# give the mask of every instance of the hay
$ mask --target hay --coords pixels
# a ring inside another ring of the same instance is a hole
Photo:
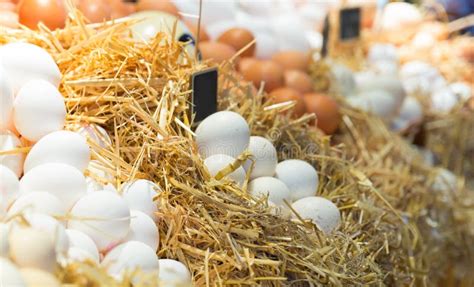
[[[275,105],[262,101],[264,94],[242,81],[227,64],[220,67],[220,108],[238,111],[248,120],[253,134],[267,137],[277,146],[280,160],[287,158],[300,158],[311,162],[321,175],[318,193],[332,200],[342,210],[342,225],[332,236],[326,236],[309,224],[276,216],[264,202],[254,200],[242,189],[230,182],[212,179],[204,168],[190,129],[192,121],[188,116],[189,92],[188,78],[190,74],[207,66],[190,61],[188,65],[178,65],[176,60],[183,47],[174,41],[162,42],[166,34],[160,34],[149,44],[138,43],[129,37],[128,23],[108,24],[94,28],[84,26],[80,19],[74,19],[64,30],[52,33],[44,29],[38,32],[25,31],[0,34],[0,44],[20,39],[43,46],[53,55],[63,74],[60,89],[66,99],[68,110],[68,129],[80,123],[97,123],[106,128],[113,140],[112,147],[104,149],[95,148],[93,154],[116,179],[116,185],[133,178],[147,178],[159,183],[163,190],[157,198],[160,236],[159,257],[174,258],[186,264],[191,269],[195,286],[250,285],[280,285],[305,286],[309,284],[343,286],[364,285],[429,285],[440,280],[444,271],[458,263],[467,267],[472,266],[473,215],[468,216],[469,201],[462,203],[461,198],[472,199],[461,189],[452,193],[434,193],[430,188],[433,170],[420,163],[419,156],[399,138],[386,130],[382,123],[361,112],[345,108],[341,134],[332,139],[307,126],[310,116],[294,119],[286,111],[292,103]],[[112,282],[102,269],[85,264],[71,264],[61,271],[63,282],[92,286],[105,282],[110,286],[127,286],[126,282]]]

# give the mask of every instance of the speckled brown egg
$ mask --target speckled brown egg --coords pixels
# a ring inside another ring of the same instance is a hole
[[[284,72],[281,66],[272,61],[256,61],[250,64],[246,70],[247,71],[242,71],[244,78],[249,81],[253,82],[256,87],[260,87],[261,83],[265,81],[264,91],[270,92],[275,89],[283,86],[284,78]]]
[[[295,69],[299,70],[306,71],[308,67],[310,58],[308,54],[303,52],[295,51],[283,51],[275,53],[272,57],[272,60],[276,62],[282,66],[285,70]]]
[[[237,51],[239,51],[254,40],[254,36],[249,30],[241,28],[231,28],[223,33],[218,37],[217,41],[227,44],[231,46]],[[245,57],[250,57],[254,56],[255,52],[256,45],[255,43],[245,50],[241,55]]]
[[[337,102],[329,96],[322,94],[312,93],[304,94],[303,98],[306,106],[306,113],[315,113],[317,117],[317,127],[327,134],[333,134],[337,129],[341,121],[341,116],[339,112],[339,106]]]
[[[203,60],[210,60],[216,63],[220,63],[226,60],[230,60],[236,53],[235,49],[228,45],[218,42],[206,41],[199,44],[199,49],[201,53]]]
[[[156,10],[168,13],[173,15],[179,18],[181,17],[177,8],[171,1],[167,0],[139,0],[136,6],[137,10],[137,11],[152,10]]]
[[[269,97],[273,99],[275,103],[280,103],[288,101],[296,101],[296,104],[293,109],[293,114],[297,117],[298,117],[304,114],[306,109],[302,94],[295,90],[290,88],[284,87],[283,88],[279,88],[272,91],[269,95]]]
[[[312,81],[309,75],[302,71],[298,70],[286,70],[284,73],[284,78],[285,86],[296,90],[303,94],[308,93],[312,91]]]

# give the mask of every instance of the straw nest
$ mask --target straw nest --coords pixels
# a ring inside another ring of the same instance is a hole
[[[159,207],[160,248],[157,256],[180,260],[191,269],[195,286],[246,285],[290,285],[294,286],[323,285],[345,286],[364,285],[429,285],[444,278],[467,278],[467,284],[472,283],[472,274],[467,274],[472,265],[473,201],[460,184],[457,191],[432,191],[431,186],[434,170],[420,164],[419,155],[401,139],[387,131],[381,122],[362,112],[343,108],[344,119],[340,134],[332,139],[307,126],[311,114],[298,119],[291,118],[291,103],[275,105],[263,99],[265,95],[240,79],[227,63],[220,67],[220,108],[237,111],[247,119],[254,135],[266,136],[277,146],[280,159],[301,158],[311,162],[319,171],[320,183],[317,194],[327,197],[337,204],[342,213],[342,226],[330,236],[326,236],[310,224],[277,216],[263,201],[256,202],[241,188],[230,182],[213,180],[205,169],[194,142],[188,110],[190,94],[188,82],[190,73],[206,66],[189,60],[187,65],[176,64],[183,45],[170,40],[163,42],[166,34],[160,34],[148,44],[139,43],[130,38],[129,23],[105,24],[96,28],[86,27],[78,16],[73,16],[73,21],[63,30],[52,33],[46,30],[0,33],[0,43],[23,40],[45,47],[53,55],[64,75],[60,87],[68,107],[68,129],[80,124],[95,123],[107,129],[112,138],[113,147],[101,148],[91,141],[94,158],[102,162],[104,170],[115,175],[114,184],[119,187],[122,182],[134,178],[148,178],[158,183],[163,190],[156,200]],[[103,270],[88,263],[77,263],[65,267],[61,273],[63,282],[91,286],[128,286],[128,282],[117,283],[111,280]],[[243,154],[236,165],[249,155]]]

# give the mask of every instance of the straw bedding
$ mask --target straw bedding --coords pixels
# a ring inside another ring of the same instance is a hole
[[[333,235],[326,236],[307,223],[278,216],[262,201],[257,202],[248,196],[245,185],[242,189],[230,182],[211,179],[197,153],[191,128],[192,119],[188,115],[190,73],[206,67],[188,58],[188,64],[176,64],[182,45],[172,41],[161,41],[167,37],[161,33],[149,44],[138,43],[129,37],[129,23],[108,24],[94,28],[86,27],[77,14],[64,30],[52,33],[43,28],[40,32],[23,31],[0,33],[0,43],[24,40],[43,46],[53,55],[63,74],[60,89],[66,99],[68,110],[68,128],[87,123],[98,123],[110,133],[113,143],[110,148],[100,148],[92,141],[93,157],[101,162],[104,170],[114,174],[116,186],[131,178],[147,178],[158,183],[163,191],[156,199],[159,209],[160,248],[157,256],[180,260],[191,269],[196,286],[248,285],[271,286],[294,286],[323,285],[346,286],[389,285],[428,285],[464,277],[464,287],[474,282],[469,272],[473,265],[474,216],[472,210],[473,198],[460,183],[456,191],[436,192],[430,188],[435,171],[422,164],[420,155],[399,137],[389,132],[381,122],[362,112],[344,107],[341,131],[332,139],[307,126],[311,114],[295,120],[291,116],[291,103],[276,105],[264,100],[265,95],[240,79],[227,63],[220,67],[220,108],[237,111],[248,120],[253,135],[262,135],[272,140],[279,152],[279,159],[300,158],[311,162],[318,170],[320,177],[319,194],[334,201],[342,212],[342,225]],[[129,282],[114,283],[103,270],[87,262],[68,265],[61,273],[64,282],[88,286],[100,286],[106,282],[108,286],[128,286]],[[249,155],[243,154],[236,163],[237,167]],[[137,285],[150,286],[149,281]]]

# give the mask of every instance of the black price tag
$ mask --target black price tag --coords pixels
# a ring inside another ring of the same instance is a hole
[[[194,121],[196,123],[201,121],[210,115],[217,112],[217,103],[218,81],[218,72],[216,68],[212,68],[206,70],[194,73],[191,78],[192,100],[191,113],[196,115]]]
[[[328,45],[329,39],[330,25],[329,18],[328,14],[325,18],[323,28],[322,34],[323,38],[322,46],[321,51],[321,56],[324,57],[328,54]]]
[[[359,37],[360,33],[361,19],[361,9],[357,7],[358,8],[348,8],[340,10],[339,16],[340,30],[340,38],[342,41],[347,40],[351,40]]]

